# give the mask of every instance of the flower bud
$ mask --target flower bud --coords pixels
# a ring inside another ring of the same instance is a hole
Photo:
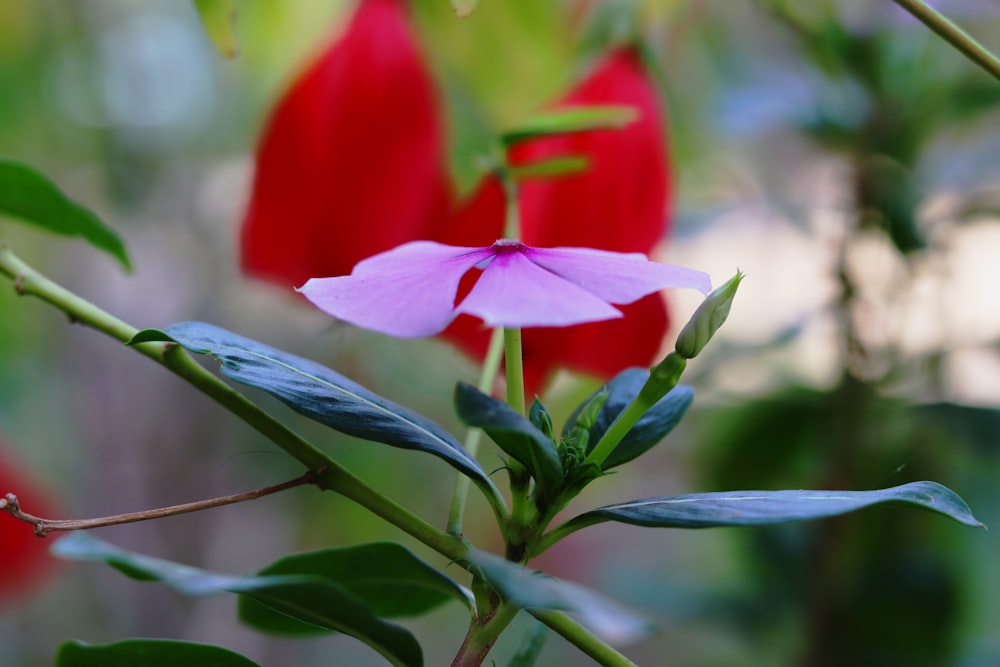
[[[734,298],[738,288],[745,274],[739,271],[736,275],[723,285],[708,295],[679,334],[675,344],[675,349],[678,354],[687,359],[691,359],[698,355],[711,338],[727,319]]]

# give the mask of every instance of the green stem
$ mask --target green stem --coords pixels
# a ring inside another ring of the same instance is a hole
[[[490,341],[486,357],[484,361],[478,385],[478,389],[484,393],[490,393],[499,371],[503,350],[504,335],[502,329],[494,329]],[[462,525],[467,496],[471,481],[469,477],[460,474],[457,479],[452,500],[447,527],[447,532],[452,535],[458,536],[462,534]],[[478,428],[470,428],[467,432],[465,442],[465,448],[472,456],[476,456],[482,436],[482,430]],[[497,514],[498,522],[503,531],[508,518],[502,506],[498,507],[494,504],[494,509]]]
[[[585,459],[584,463],[602,464],[643,415],[650,409],[678,383],[687,363],[686,359],[675,352],[670,352],[662,361],[651,369],[649,377],[637,395],[615,419]]]
[[[529,609],[529,613],[604,667],[638,667],[634,663],[615,649],[601,640],[561,611]]]
[[[480,667],[499,636],[509,625],[520,609],[508,604],[501,604],[494,614],[484,619],[474,619],[463,643],[453,662],[451,667]]]
[[[407,509],[368,486],[319,449],[283,424],[199,364],[178,345],[170,343],[145,343],[132,346],[134,350],[153,360],[187,381],[258,431],[309,469],[317,473],[316,485],[322,488],[336,492],[355,501],[451,560],[460,560],[467,554],[467,548],[462,541],[437,529]],[[5,243],[0,243],[0,273],[12,279],[17,293],[23,296],[33,296],[63,311],[71,320],[106,334],[125,344],[138,333],[138,329],[111,315],[52,281],[19,259]]]
[[[517,536],[530,521],[531,509],[529,501],[530,478],[526,469],[515,459],[509,458],[507,464],[509,472],[512,508],[510,525],[507,534],[508,552],[512,538],[520,542],[521,538]],[[505,329],[503,331],[505,347],[505,358],[507,393],[507,402],[519,415],[526,415],[525,404],[522,359],[521,334],[520,329]]]
[[[1000,58],[993,54],[956,24],[921,0],[894,0],[898,5],[910,13],[938,35],[995,78],[1000,80]]]
[[[507,403],[522,416],[526,415],[522,354],[521,329],[504,329],[503,330],[505,352],[506,377],[507,391]]]

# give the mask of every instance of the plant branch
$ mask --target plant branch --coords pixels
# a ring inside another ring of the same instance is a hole
[[[1000,80],[1000,59],[984,47],[976,40],[956,24],[921,0],[894,0],[898,5],[918,19],[934,32],[995,78]]]
[[[614,648],[597,637],[564,613],[551,610],[527,609],[529,613],[604,667],[636,667],[638,666]]]
[[[312,471],[306,473],[292,480],[254,490],[216,498],[156,509],[97,518],[74,520],[64,520],[46,519],[29,514],[23,511],[15,494],[9,493],[0,499],[0,511],[5,510],[15,518],[33,525],[35,534],[42,538],[51,532],[82,530],[143,521],[193,512],[242,502],[259,498],[302,485],[316,483],[317,474]]]
[[[251,426],[316,474],[315,484],[322,489],[333,491],[353,500],[451,560],[461,560],[467,553],[467,548],[460,540],[434,527],[412,512],[370,487],[312,444],[200,365],[179,346],[173,343],[142,343],[130,347],[184,379]],[[138,333],[138,329],[118,319],[52,281],[18,258],[6,243],[0,242],[0,273],[14,280],[14,287],[19,295],[36,297],[64,312],[71,320],[106,334],[125,344]]]

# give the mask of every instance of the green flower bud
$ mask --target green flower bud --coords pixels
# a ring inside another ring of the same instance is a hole
[[[740,283],[745,275],[739,271],[733,278],[707,296],[680,333],[675,344],[675,349],[678,354],[687,359],[697,356],[715,333],[720,328],[727,318],[734,298]]]

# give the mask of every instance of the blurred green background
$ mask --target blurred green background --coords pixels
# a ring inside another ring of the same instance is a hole
[[[684,379],[699,392],[688,418],[642,462],[589,489],[571,510],[651,495],[747,488],[875,488],[930,478],[959,491],[986,525],[1000,525],[1000,90],[999,84],[888,1],[651,0],[637,4],[665,85],[676,187],[674,230],[660,258],[709,271],[719,283],[738,267],[748,274],[728,324]],[[269,107],[325,36],[341,27],[351,2],[250,0],[239,3],[239,58],[224,61],[211,49],[191,3],[164,0],[7,0],[0,4],[0,155],[36,166],[123,233],[137,268],[129,275],[81,243],[47,236],[3,219],[0,231],[19,255],[83,296],[141,328],[202,319],[322,362],[459,432],[448,398],[456,378],[472,380],[477,371],[442,342],[391,340],[336,324],[280,290],[242,277],[236,262],[237,231],[248,191],[254,143]],[[661,633],[625,651],[640,664],[694,667],[1000,665],[1000,572],[997,537],[919,511],[890,507],[817,523],[762,529],[681,532],[603,525],[574,535],[537,563],[547,571],[591,586],[655,617]],[[180,381],[100,335],[68,324],[58,311],[0,287],[0,429],[18,459],[53,492],[65,518],[107,515],[230,493],[297,475],[295,462]],[[415,26],[447,103],[453,175],[463,192],[477,180],[474,157],[495,129],[562,95],[598,55],[615,13],[635,4],[611,0],[484,0],[471,18],[456,20],[446,0],[413,0]],[[0,611],[0,667],[48,665],[59,641],[72,637],[97,643],[135,636],[179,638],[228,646],[269,667],[383,664],[377,655],[348,637],[287,641],[258,636],[236,624],[233,597],[191,601],[99,566],[71,564],[34,597]],[[122,547],[226,572],[252,572],[288,551],[397,538],[438,566],[440,559],[341,498],[304,489],[228,508],[97,532]],[[429,457],[367,445],[311,425],[261,394],[256,396],[377,487],[443,526],[455,473]],[[424,645],[428,665],[448,664],[465,634],[465,612],[455,604],[410,624]],[[937,4],[995,51],[1000,50],[1000,2],[959,0]],[[595,383],[563,375],[547,397],[554,414],[564,415]],[[468,536],[482,547],[498,545],[490,514],[474,499]],[[590,664],[559,638],[549,639],[539,664]],[[669,294],[675,322],[685,321],[698,297]],[[513,651],[523,620],[497,646],[498,665]]]

